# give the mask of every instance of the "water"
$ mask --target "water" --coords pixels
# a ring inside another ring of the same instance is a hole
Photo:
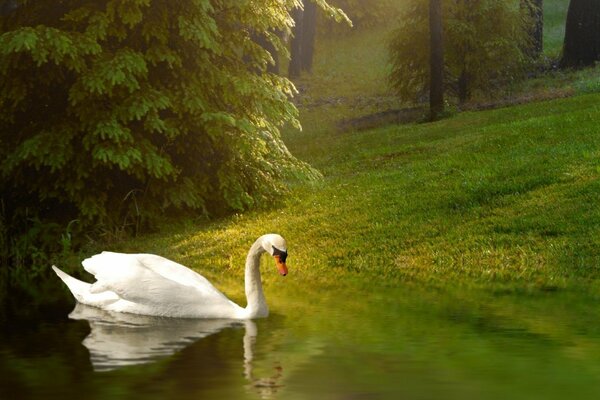
[[[0,334],[0,398],[62,399],[67,398],[111,399],[122,398],[169,399],[400,399],[560,399],[564,398],[595,399],[600,395],[600,315],[597,299],[589,295],[573,292],[521,294],[492,294],[477,292],[435,292],[404,288],[350,289],[346,287],[330,287],[309,291],[291,282],[267,294],[273,313],[268,319],[244,322],[222,320],[204,321],[153,318],[123,314],[112,314],[81,306],[57,316],[42,316],[32,321],[4,321]]]

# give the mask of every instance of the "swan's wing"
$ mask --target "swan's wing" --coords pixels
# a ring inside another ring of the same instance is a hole
[[[118,294],[122,299],[139,304],[154,304],[164,306],[176,307],[180,305],[199,304],[209,303],[214,305],[224,303],[230,303],[228,299],[208,282],[205,278],[181,265],[162,257],[148,254],[128,254],[104,252],[82,261],[82,263],[86,271],[94,275],[97,280],[89,290],[93,293],[98,293],[109,290]]]
[[[195,287],[209,295],[219,295],[226,297],[217,289],[204,277],[198,273],[182,265],[161,256],[150,254],[135,254],[136,258],[146,267],[166,278],[183,285]]]

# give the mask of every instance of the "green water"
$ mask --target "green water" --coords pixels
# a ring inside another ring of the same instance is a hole
[[[109,314],[93,309],[77,307],[73,312],[55,313],[27,321],[4,321],[0,333],[0,398],[75,398],[98,399],[133,398],[162,399],[400,399],[561,399],[565,398],[594,399],[600,397],[600,315],[597,298],[574,291],[539,292],[526,294],[497,294],[463,291],[451,293],[401,288],[354,289],[328,286],[309,291],[291,282],[284,288],[268,289],[272,313],[269,318],[252,322],[173,320]]]

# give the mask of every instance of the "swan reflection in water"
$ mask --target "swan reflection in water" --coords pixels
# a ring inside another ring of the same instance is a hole
[[[275,366],[275,374],[269,378],[254,378],[252,370],[252,364],[257,333],[257,326],[252,320],[205,319],[186,319],[164,318],[106,311],[78,303],[69,315],[71,319],[88,321],[91,331],[82,343],[88,350],[94,371],[110,371],[124,367],[154,362],[161,358],[172,355],[198,340],[231,327],[245,327],[245,334],[243,339],[244,375],[250,386],[264,398],[274,394],[281,385],[277,383],[282,376],[282,366]]]

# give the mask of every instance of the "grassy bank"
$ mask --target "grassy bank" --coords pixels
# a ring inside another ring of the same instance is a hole
[[[326,175],[322,182],[309,186],[296,187],[287,199],[270,211],[254,212],[206,225],[190,223],[164,229],[161,233],[115,244],[112,250],[153,252],[162,254],[202,271],[210,278],[234,289],[231,294],[238,294],[245,254],[253,239],[266,232],[277,231],[289,240],[291,279],[319,286],[352,281],[369,285],[428,285],[432,287],[477,287],[498,290],[550,290],[596,283],[600,275],[600,211],[597,206],[599,198],[600,142],[595,121],[600,117],[600,95],[588,95],[485,112],[463,113],[451,119],[435,123],[390,127],[364,132],[334,134],[326,130],[291,134],[286,138],[292,151],[321,170]],[[282,285],[273,274],[265,274],[266,285]]]
[[[363,132],[338,132],[334,125],[341,119],[397,106],[386,86],[385,36],[390,27],[378,27],[369,32],[334,41],[326,39],[318,44],[314,75],[298,82],[302,90],[299,102],[304,132],[285,131],[285,139],[292,153],[324,172],[324,179],[316,184],[296,187],[271,210],[253,212],[209,223],[189,221],[163,227],[159,233],[125,241],[111,242],[106,247],[116,251],[159,253],[201,271],[235,297],[241,295],[239,288],[246,251],[256,237],[267,232],[279,232],[289,240],[291,276],[285,280],[297,280],[317,288],[346,281],[370,285],[427,285],[431,287],[476,287],[497,290],[548,290],[594,284],[598,281],[600,213],[597,207],[599,198],[600,142],[595,121],[600,117],[600,95],[592,93],[598,74],[593,70],[540,78],[521,89],[572,88],[578,78],[589,90],[573,90],[577,97],[481,112],[466,112],[436,123],[390,126]],[[549,54],[559,47],[560,29],[556,27],[565,11],[564,2],[547,2],[546,39]],[[283,284],[271,274],[265,274],[266,286]]]

